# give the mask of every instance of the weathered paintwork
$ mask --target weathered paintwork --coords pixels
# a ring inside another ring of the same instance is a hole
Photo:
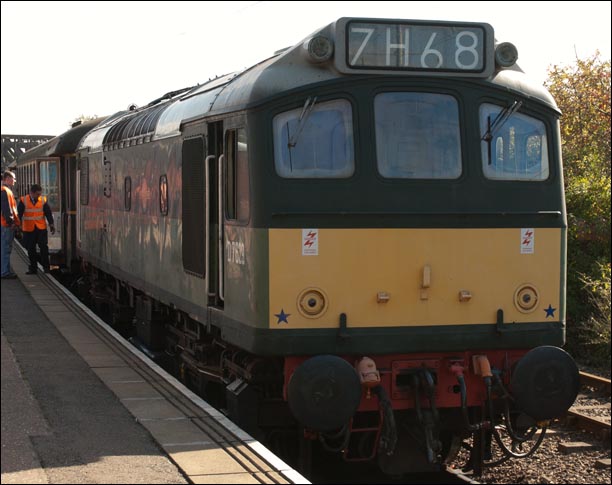
[[[558,111],[550,95],[515,68],[497,70],[490,78],[461,80],[393,73],[378,77],[341,73],[330,64],[313,64],[304,57],[303,42],[244,71],[224,76],[191,89],[171,93],[145,107],[117,113],[100,124],[81,140],[79,155],[89,163],[89,204],[80,206],[80,251],[84,258],[123,281],[204,324],[220,328],[223,339],[253,353],[290,355],[294,353],[416,351],[424,344],[447,350],[464,346],[502,348],[540,343],[562,344],[564,339],[565,235],[566,222],[561,173]],[[447,181],[387,180],[376,172],[371,99],[384,90],[425,90],[453,95],[461,107],[463,176]],[[218,165],[227,131],[238,127],[246,130],[250,184],[250,220],[239,223],[222,219],[221,251],[217,251],[218,209],[216,201],[208,200],[207,213],[208,280],[184,270],[182,258],[183,234],[181,187],[183,182],[182,147],[186,139],[197,135],[206,138],[204,158],[209,157],[209,197],[217,198]],[[287,180],[274,173],[272,119],[277,113],[301,107],[308,96],[348,100],[354,109],[356,146],[355,175],[345,180]],[[525,109],[545,120],[549,141],[550,179],[539,184],[495,182],[482,177],[479,148],[468,141],[481,138],[476,121],[478,105],[493,100],[503,106],[520,98]],[[299,294],[310,288],[319,289],[330,300],[322,318],[305,317],[296,307]],[[539,293],[538,307],[531,313],[518,312],[512,298],[521,284],[533,284]],[[319,228],[321,244],[318,256],[301,256],[302,229]],[[535,228],[537,236],[536,254],[518,254],[521,228]],[[168,177],[168,215],[160,214],[160,176]],[[428,265],[432,280],[430,288],[419,287],[419,276]],[[125,210],[124,178],[131,177],[131,208]],[[341,313],[348,316],[347,339],[338,339]],[[141,134],[135,127],[155,114],[157,122]],[[498,310],[504,310],[503,324],[514,331],[499,332]],[[336,23],[316,32],[335,36]],[[431,342],[431,327],[436,327],[437,341]],[[216,283],[220,267],[223,285]],[[554,314],[543,313],[549,304]],[[534,337],[528,344],[523,335]]]
[[[176,145],[160,142],[104,153],[100,152],[89,155],[89,204],[81,206],[81,251],[84,256],[104,265],[113,272],[138,283],[138,287],[144,291],[159,294],[165,303],[172,304],[171,295],[175,294],[196,305],[205,307],[207,303],[206,288],[202,279],[195,277],[185,277],[180,256],[181,226],[181,176],[177,158]],[[168,213],[165,217],[159,213],[159,178],[164,174],[168,177]],[[110,198],[103,194],[104,160],[111,164],[112,184]],[[128,212],[124,205],[124,179],[131,176],[132,191],[131,208]]]

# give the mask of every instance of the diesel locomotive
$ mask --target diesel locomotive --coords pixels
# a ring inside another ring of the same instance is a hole
[[[375,461],[390,475],[432,469],[452,461],[462,444],[470,443],[473,469],[532,454],[543,439],[547,423],[570,408],[578,392],[578,370],[565,351],[566,222],[558,109],[550,94],[518,68],[516,47],[495,41],[493,27],[483,23],[361,18],[342,18],[248,69],[167,94],[143,107],[135,107],[86,123],[23,156],[17,172],[55,160],[59,169],[57,206],[62,222],[60,256],[67,269],[78,273],[81,293],[107,311],[110,321],[153,357],[171,362],[181,379],[256,436],[298,435],[306,446],[315,442],[349,461]]]

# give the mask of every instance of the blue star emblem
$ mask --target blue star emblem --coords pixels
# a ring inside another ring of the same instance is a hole
[[[279,318],[277,324],[283,323],[288,323],[288,317],[292,314],[288,314],[284,312],[284,309],[281,309],[281,311],[279,314],[275,314],[275,317]]]
[[[548,308],[544,309],[544,310],[546,313],[546,318],[551,317],[555,318],[554,317],[554,313],[556,310],[556,308],[553,308],[551,304],[549,304]]]

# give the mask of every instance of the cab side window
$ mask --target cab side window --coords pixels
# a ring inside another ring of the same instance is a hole
[[[248,153],[246,131],[242,128],[234,130],[227,130],[225,138],[226,173],[225,180],[226,184],[225,191],[226,219],[233,220],[243,223],[248,222],[250,213],[249,202],[250,195]]]

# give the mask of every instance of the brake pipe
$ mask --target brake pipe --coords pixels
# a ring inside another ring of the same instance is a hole
[[[466,428],[470,431],[478,431],[490,428],[490,422],[486,421],[482,421],[474,424],[470,423],[467,405],[467,390],[464,375],[464,367],[456,362],[450,366],[450,370],[455,376],[460,386],[462,414]]]

